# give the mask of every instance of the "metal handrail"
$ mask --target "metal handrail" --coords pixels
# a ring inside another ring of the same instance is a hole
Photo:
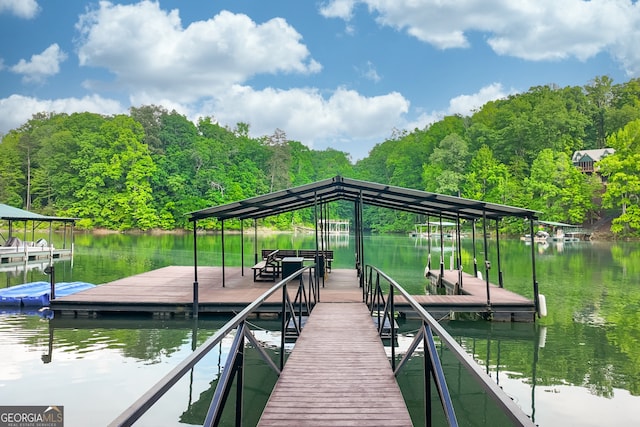
[[[379,269],[370,265],[365,265],[365,300],[370,306],[371,312],[376,311],[380,314],[380,305],[374,307],[374,297],[381,293],[380,281],[382,277],[389,285],[389,293],[386,303],[382,297],[384,308],[384,316],[388,317],[391,327],[391,362],[396,376],[417,347],[421,339],[424,340],[425,364],[425,409],[427,416],[426,422],[430,424],[430,403],[429,392],[430,388],[428,375],[432,376],[436,384],[442,405],[450,425],[457,426],[454,410],[446,384],[444,374],[435,345],[431,331],[438,335],[441,343],[447,347],[460,362],[515,425],[533,427],[534,423],[523,411],[481,368],[466,352],[450,334],[403,288],[393,279]],[[396,333],[394,325],[394,294],[396,290],[420,318],[423,322],[423,326],[396,369],[395,365],[395,347]]]
[[[233,353],[228,354],[227,364],[235,369],[225,369],[220,378],[206,420],[210,422],[216,419],[225,403],[232,381],[229,376],[234,375],[236,370],[242,370],[244,340],[246,336],[260,352],[263,358],[268,358],[260,347],[248,328],[245,320],[270,297],[282,288],[282,330],[280,368],[275,372],[279,375],[284,365],[284,350],[287,312],[294,320],[296,315],[301,316],[303,305],[310,311],[319,300],[319,288],[313,272],[316,264],[303,267],[280,281],[255,300],[223,326],[211,337],[174,368],[117,417],[109,426],[131,426],[205,356],[220,343],[230,333],[237,330]],[[299,280],[298,292],[294,302],[290,301],[287,290],[287,283]],[[313,302],[308,301],[304,289],[304,281],[305,271],[309,272],[309,297],[313,297]],[[299,334],[301,328],[298,323],[295,327]],[[298,303],[299,311],[295,312],[295,304]],[[267,362],[273,368],[277,368],[275,364]]]

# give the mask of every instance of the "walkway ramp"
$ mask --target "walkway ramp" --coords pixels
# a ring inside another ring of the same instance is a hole
[[[412,426],[410,416],[368,309],[364,303],[319,303],[315,307],[296,343],[294,350],[287,361],[259,422],[260,426]]]

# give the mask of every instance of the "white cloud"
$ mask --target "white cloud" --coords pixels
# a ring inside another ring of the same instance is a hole
[[[621,35],[615,44],[611,47],[612,56],[622,64],[627,75],[632,76],[640,76],[640,51],[638,47],[640,44],[640,16],[635,15],[624,21],[619,22]]]
[[[408,111],[409,103],[403,96],[395,92],[378,96],[366,97],[354,91],[340,88],[329,94],[313,88],[271,89],[257,90],[246,85],[247,80],[261,74],[293,73],[305,75],[319,72],[322,68],[311,56],[299,33],[282,18],[274,18],[258,24],[245,15],[223,11],[207,20],[193,22],[184,28],[177,10],[164,11],[157,2],[143,1],[127,5],[105,2],[81,16],[77,26],[80,36],[77,46],[80,65],[106,68],[116,76],[116,85],[128,92],[132,105],[156,104],[178,111],[194,120],[201,116],[212,116],[222,124],[232,127],[239,122],[249,122],[252,136],[270,135],[277,128],[284,130],[290,138],[311,146],[326,146],[349,140],[350,146],[341,148],[348,152],[373,138],[383,139]],[[371,63],[362,72],[365,77],[375,80],[380,78]],[[84,82],[85,89],[100,88],[105,82]]]
[[[423,129],[428,126],[436,122],[442,120],[446,116],[446,112],[442,111],[433,111],[429,113],[427,112],[421,112],[418,117],[414,120],[406,124],[405,129],[408,131],[412,131],[415,129]]]
[[[203,96],[212,95],[234,84],[241,84],[253,76],[264,73],[315,73],[321,70],[321,65],[311,58],[307,47],[301,43],[302,36],[282,18],[274,18],[266,22],[258,24],[245,15],[223,11],[208,20],[194,22],[184,29],[177,10],[163,11],[157,2],[143,1],[132,5],[115,5],[109,2],[101,2],[98,9],[90,11],[80,17],[77,27],[81,34],[78,49],[80,65],[106,68],[116,76],[117,82],[135,95],[139,92],[150,96],[170,98],[180,102],[191,102]]]
[[[41,112],[50,112],[65,113],[84,112],[88,111],[93,113],[109,115],[123,113],[127,112],[119,102],[101,97],[96,95],[79,98],[68,98],[52,100],[45,100],[19,95],[12,95],[7,98],[0,99],[0,133],[5,133],[20,126],[31,119],[32,115]]]
[[[528,60],[557,60],[573,57],[583,61],[603,52],[608,52],[622,64],[629,75],[638,75],[640,71],[640,54],[637,49],[640,24],[640,3],[627,0],[524,0],[520,1],[504,0],[471,0],[461,1],[417,0],[409,2],[401,2],[394,0],[333,0],[323,5],[319,12],[324,16],[351,19],[356,3],[365,4],[380,24],[402,30],[422,41],[441,49],[469,47],[470,43],[467,35],[472,32],[486,33],[486,41],[497,54],[512,56]]]
[[[40,9],[38,4],[36,0],[0,0],[0,13],[7,11],[12,14],[21,18],[29,19],[33,18],[37,14]]]
[[[378,73],[374,65],[369,60],[366,65],[363,69],[360,70],[361,75],[365,78],[376,83],[380,81],[381,77]]]
[[[501,83],[494,83],[481,88],[477,93],[469,95],[460,95],[451,99],[447,111],[442,111],[422,112],[417,119],[407,124],[406,129],[410,130],[417,129],[422,129],[429,125],[441,120],[446,116],[454,115],[469,116],[488,102],[505,98],[510,95],[515,94],[516,90],[505,91]]]
[[[60,70],[60,63],[67,59],[67,55],[60,48],[55,42],[42,52],[43,53],[32,55],[30,61],[22,59],[15,65],[9,68],[12,72],[23,75],[23,82],[41,82],[47,77],[57,74]]]
[[[508,93],[504,91],[501,83],[493,83],[480,89],[477,93],[469,95],[460,95],[451,99],[449,103],[449,107],[447,113],[449,115],[456,115],[469,116],[489,101],[506,98],[509,95],[515,93],[514,89]]]
[[[351,19],[353,13],[353,9],[358,0],[332,0],[321,5],[320,10],[321,15],[328,18],[339,18],[347,20]]]
[[[251,134],[255,136],[272,134],[277,127],[286,132],[289,139],[300,141],[306,145],[313,146],[318,144],[325,145],[348,139],[355,145],[362,141],[374,138],[384,138],[409,110],[409,101],[396,92],[381,96],[365,97],[354,91],[341,88],[332,93],[327,99],[314,89],[302,89],[280,90],[270,88],[258,91],[246,86],[237,85],[221,97],[212,100],[202,107],[199,116],[214,116],[219,122],[232,127],[238,122],[248,122],[251,127]],[[351,146],[338,147],[344,151],[351,151]]]

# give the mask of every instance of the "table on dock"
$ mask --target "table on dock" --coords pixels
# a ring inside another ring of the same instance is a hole
[[[263,426],[412,426],[407,408],[371,316],[364,303],[320,303],[313,310],[283,370],[266,406],[258,425]]]

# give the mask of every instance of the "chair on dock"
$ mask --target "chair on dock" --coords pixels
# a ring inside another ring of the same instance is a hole
[[[275,282],[277,277],[279,276],[280,270],[279,261],[277,257],[279,250],[274,250],[268,253],[264,259],[256,264],[252,267],[253,273],[253,278],[254,282],[263,281],[271,281]]]

